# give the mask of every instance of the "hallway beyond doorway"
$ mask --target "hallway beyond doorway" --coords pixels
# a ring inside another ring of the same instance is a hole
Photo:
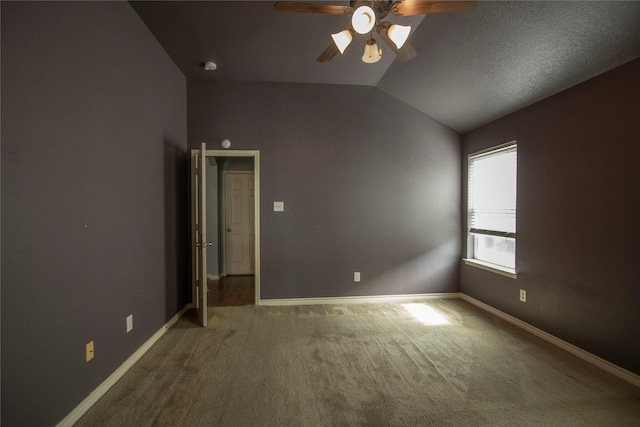
[[[235,275],[233,276],[224,276],[217,280],[208,279],[208,307],[238,306],[251,305],[255,304],[255,275]]]

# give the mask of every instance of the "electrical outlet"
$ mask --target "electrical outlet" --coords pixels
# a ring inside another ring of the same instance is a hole
[[[126,319],[126,331],[127,333],[131,331],[133,328],[133,316],[131,313]]]
[[[278,202],[274,202],[274,211],[277,212],[283,212],[284,210],[284,202],[282,201]]]
[[[360,282],[360,272],[354,272],[354,282]]]
[[[94,358],[94,342],[92,341],[86,344],[86,362],[88,362]]]
[[[520,301],[522,302],[526,302],[527,297],[526,294],[526,290],[520,289]]]

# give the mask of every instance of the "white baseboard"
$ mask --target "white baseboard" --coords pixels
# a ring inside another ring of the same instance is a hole
[[[532,334],[558,347],[587,362],[592,364],[613,375],[640,388],[640,376],[599,357],[580,348],[548,333],[497,309],[465,294],[461,294],[461,298],[475,306],[484,310],[514,325],[519,327]]]
[[[415,300],[442,299],[444,298],[453,299],[462,297],[460,293],[432,293],[430,294],[414,294],[392,295],[359,296],[337,297],[305,298],[271,299],[260,299],[259,305],[272,306],[309,305],[340,304],[380,303],[398,302],[402,301]]]
[[[75,423],[120,379],[166,332],[172,326],[183,316],[188,309],[192,308],[192,304],[188,304],[174,316],[129,357],[125,362],[94,390],[75,408],[62,420],[58,423],[56,427],[64,427],[71,426]]]

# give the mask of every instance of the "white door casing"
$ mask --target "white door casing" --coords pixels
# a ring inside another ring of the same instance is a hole
[[[200,227],[198,218],[202,216],[202,209],[206,213],[206,186],[205,181],[206,175],[197,176],[196,164],[199,168],[204,165],[204,161],[209,157],[249,157],[253,159],[254,165],[254,195],[253,220],[254,224],[253,231],[255,236],[252,253],[255,289],[255,304],[260,305],[260,209],[260,170],[259,151],[249,150],[207,150],[204,144],[201,150],[191,150],[192,189],[191,187],[192,213],[192,301],[192,305],[198,308],[200,318],[206,320],[206,305],[207,301],[205,285],[203,295],[200,291],[199,277],[206,278],[206,266],[199,258],[206,255],[206,246],[204,251],[200,251],[197,245],[204,241],[196,231],[196,226]],[[205,157],[198,156],[202,152],[206,153]],[[204,207],[200,205],[199,200],[204,201]],[[199,185],[201,178],[204,185]]]

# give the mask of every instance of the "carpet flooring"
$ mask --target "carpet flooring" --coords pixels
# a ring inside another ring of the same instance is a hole
[[[181,319],[75,424],[79,426],[541,426],[640,426],[640,389],[633,386],[459,299],[398,303],[272,307],[261,306],[209,308],[209,327],[197,328],[192,312]]]

